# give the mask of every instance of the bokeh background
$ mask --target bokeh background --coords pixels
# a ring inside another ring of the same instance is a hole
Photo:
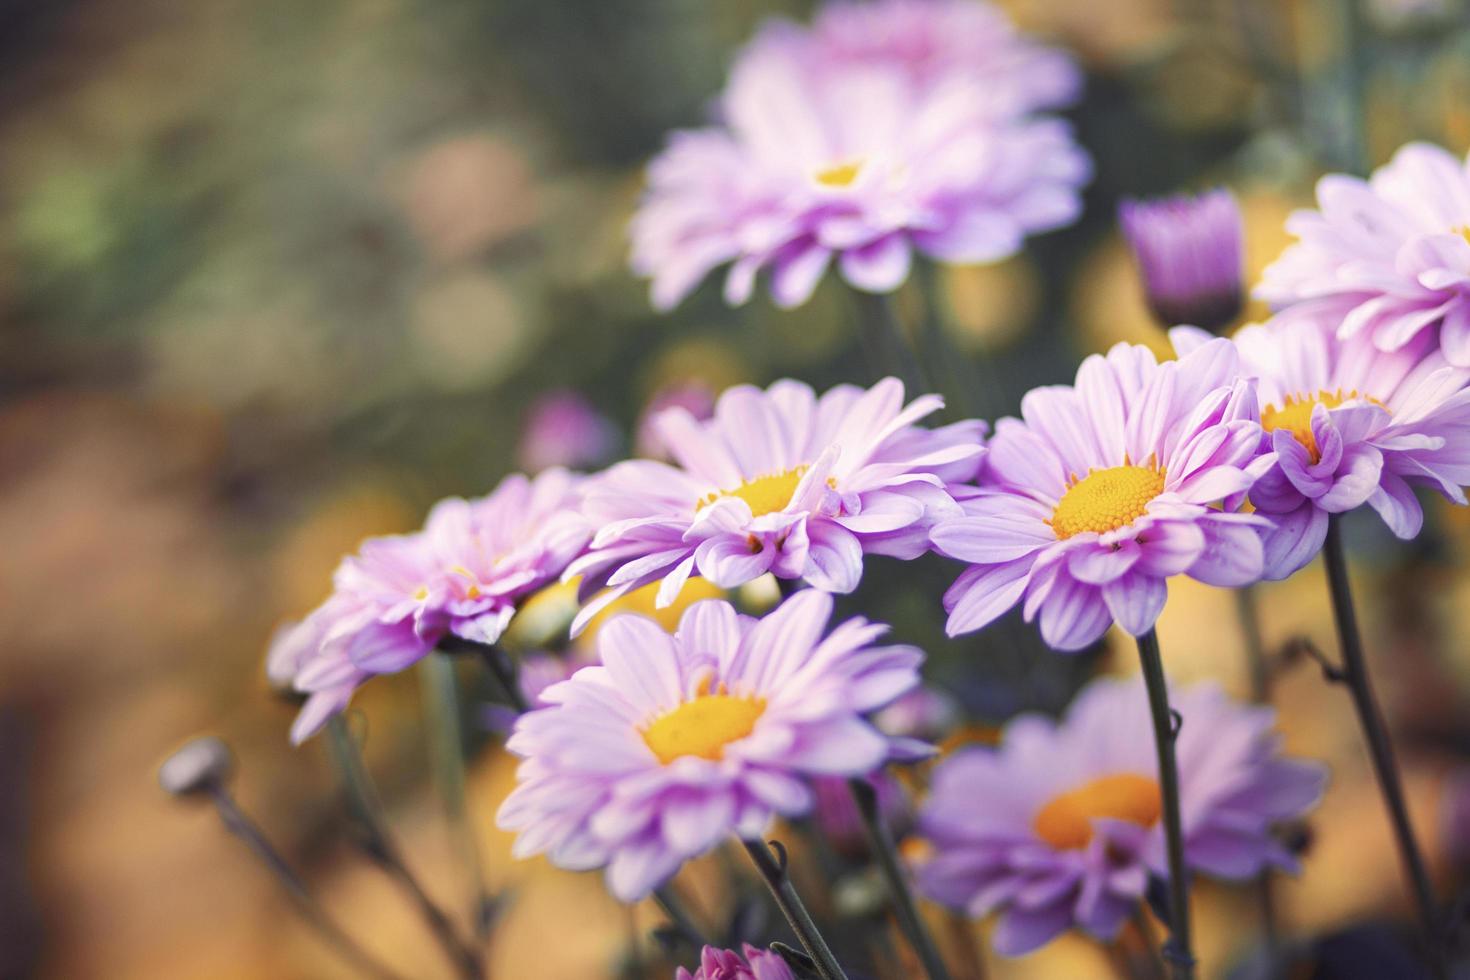
[[[659,317],[627,270],[625,231],[646,162],[669,128],[699,122],[737,47],[766,15],[808,16],[805,2],[697,3],[690,0],[0,0],[0,977],[300,978],[348,976],[206,806],[181,805],[157,789],[155,767],[188,734],[216,732],[236,750],[235,791],[352,933],[409,977],[447,976],[446,966],[399,895],[348,842],[342,800],[320,741],[292,750],[285,733],[294,709],[270,693],[260,665],[273,626],[322,599],[332,566],[365,535],[412,528],[437,497],[485,492],[503,473],[538,462],[522,435],[539,398],[570,388],[608,421],[603,457],[628,452],[645,402],[667,384],[870,381],[847,295],[830,280],[803,309],[724,308],[714,287]],[[1079,357],[1122,339],[1159,344],[1113,220],[1119,197],[1228,184],[1242,200],[1253,276],[1286,244],[1281,222],[1323,171],[1380,163],[1409,138],[1470,147],[1470,14],[1463,0],[1003,0],[1020,25],[1074,51],[1089,73],[1086,100],[1069,114],[1098,165],[1084,220],[997,266],[927,270],[897,297],[909,323],[936,322],[971,359],[955,368],[950,416],[1007,414],[1030,385],[1069,379]],[[1405,547],[1367,520],[1349,527],[1364,616],[1420,829],[1444,897],[1465,886],[1470,847],[1469,519],[1436,504],[1425,536]],[[1329,760],[1333,786],[1307,833],[1306,875],[1280,888],[1283,918],[1299,936],[1341,933],[1370,949],[1409,924],[1410,910],[1345,693],[1300,661],[1275,678],[1289,750]],[[664,966],[646,935],[658,913],[615,905],[596,878],[508,860],[508,838],[490,825],[513,768],[476,720],[477,676],[466,670],[470,800],[487,884],[504,899],[488,957],[494,977],[597,977]],[[953,571],[933,557],[902,571],[875,561],[851,602],[932,652],[931,676],[960,701],[980,732],[1022,709],[1058,710],[1092,671],[1132,669],[1127,643],[1078,658],[1045,653],[1018,623],[978,638],[943,640],[937,594]],[[415,869],[448,907],[461,910],[465,872],[433,789],[417,674],[372,682],[354,704],[371,766]],[[1220,677],[1238,694],[1248,690],[1240,635],[1229,595],[1181,582],[1159,629],[1175,678]],[[1303,633],[1334,651],[1318,565],[1261,594],[1266,640],[1274,648]],[[1206,885],[1198,891],[1199,944],[1215,975],[1250,951],[1253,892]],[[994,978],[1106,976],[1107,956],[1079,938],[1019,961],[991,964]],[[712,915],[721,903],[717,857],[687,876],[696,904]]]

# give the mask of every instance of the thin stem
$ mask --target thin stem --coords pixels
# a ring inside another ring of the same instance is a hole
[[[1269,704],[1271,697],[1271,667],[1266,651],[1259,619],[1258,592],[1253,584],[1235,590],[1237,612],[1246,648],[1252,699],[1256,704]],[[1257,901],[1261,923],[1263,944],[1270,971],[1274,977],[1280,958],[1280,938],[1277,920],[1274,882],[1271,869],[1267,867],[1262,870],[1256,885]]]
[[[444,805],[453,844],[466,881],[474,933],[478,939],[487,938],[491,900],[483,881],[477,840],[468,809],[466,786],[466,765],[461,737],[462,727],[455,665],[451,657],[436,653],[421,660],[422,684],[425,711],[430,720],[430,740],[437,785]]]
[[[783,915],[814,964],[821,980],[846,980],[846,976],[798,896],[786,872],[783,860],[779,864],[764,841],[742,839],[742,843],[772,894]]]
[[[490,673],[495,679],[507,701],[518,713],[523,714],[531,710],[531,706],[520,685],[514,665],[502,649],[496,645],[475,644],[476,648]]]
[[[877,379],[890,374],[898,376],[903,382],[909,397],[931,390],[908,338],[895,313],[890,296],[853,289],[852,293],[858,308],[857,317],[862,334],[862,343]]]
[[[888,828],[882,817],[875,788],[865,778],[855,778],[848,781],[851,792],[861,815],[870,848],[884,877],[895,914],[903,931],[931,980],[949,980],[948,970],[924,924],[908,885]]]
[[[450,918],[429,896],[406,864],[389,826],[376,790],[363,762],[358,745],[341,714],[328,721],[328,744],[340,775],[350,811],[364,834],[363,848],[401,887],[417,907],[421,916],[451,959],[459,975],[467,980],[477,980],[484,974],[477,950],[462,940]]]
[[[1435,898],[1425,864],[1411,825],[1398,768],[1386,726],[1371,685],[1351,592],[1340,528],[1340,515],[1332,514],[1329,521],[1323,553],[1342,658],[1342,680],[1349,688],[1370,755],[1376,778],[1388,811],[1404,871],[1414,892],[1429,945],[1431,961],[1440,976],[1445,974]]]
[[[707,940],[669,882],[654,890],[653,896],[658,904],[668,917],[674,926],[694,948],[698,949],[707,944]]]
[[[1157,636],[1152,628],[1136,639],[1148,696],[1157,752],[1169,870],[1170,940],[1164,945],[1163,954],[1170,967],[1173,980],[1193,980],[1195,963],[1191,945],[1188,894],[1188,873],[1184,853],[1175,744],[1177,734],[1168,698],[1167,688]]]
[[[215,785],[208,791],[226,828],[246,845],[258,859],[286,889],[306,920],[337,953],[366,975],[384,980],[397,980],[397,976],[363,949],[329,917],[323,907],[310,893],[305,883],[259,828],[240,808],[228,791],[222,785]]]

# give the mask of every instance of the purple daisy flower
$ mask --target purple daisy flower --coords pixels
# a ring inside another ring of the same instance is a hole
[[[518,475],[509,476],[488,496],[475,500],[447,499],[434,506],[422,532],[367,539],[356,555],[345,558],[334,574],[332,596],[297,625],[277,632],[266,666],[271,679],[309,695],[291,731],[292,742],[301,743],[346,705],[356,687],[372,675],[396,672],[425,657],[447,634],[482,643],[494,643],[510,621],[521,599],[557,578],[586,545],[591,531],[578,512],[582,478],[554,468],[531,479]]]
[[[1002,11],[989,4],[972,0],[879,0],[875,2],[832,2],[820,9],[811,27],[814,56],[836,65],[903,69],[916,89],[933,88],[952,76],[975,79],[997,94],[1003,111],[1019,114],[1066,105],[1078,99],[1082,86],[1082,74],[1067,53],[1035,43],[1020,35]]]
[[[1164,605],[1167,578],[1181,573],[1213,585],[1238,586],[1259,579],[1264,566],[1260,532],[1270,524],[1260,516],[1232,511],[1271,460],[1262,454],[1255,385],[1240,378],[1237,353],[1229,341],[1217,338],[1175,361],[1158,363],[1146,347],[1122,344],[1082,362],[1075,385],[1034,388],[1022,401],[1022,419],[1001,419],[990,442],[978,492],[961,503],[965,516],[941,519],[930,534],[936,550],[971,564],[944,596],[951,636],[980,629],[1020,601],[1028,622],[1039,616],[1042,637],[1053,649],[1078,650],[1099,639],[1114,620],[1135,637],[1151,629]]]
[[[1015,85],[992,85],[994,71],[941,71],[930,85],[913,84],[910,59],[826,57],[810,33],[784,22],[767,29],[742,53],[720,102],[720,126],[676,132],[648,169],[648,189],[631,226],[633,270],[651,279],[651,299],[658,309],[672,308],[716,268],[729,265],[723,292],[728,303],[743,304],[752,295],[759,272],[769,270],[771,295],[784,308],[805,303],[835,257],[843,279],[860,290],[888,293],[906,280],[915,250],[944,262],[992,262],[1016,253],[1028,235],[1070,224],[1080,213],[1079,187],[1090,177],[1090,162],[1060,119],[1017,115]]]
[[[631,590],[662,579],[656,606],[669,606],[692,573],[732,589],[768,572],[785,579],[801,578],[824,591],[846,593],[857,587],[865,552],[912,558],[926,551],[928,529],[939,516],[959,513],[947,487],[973,478],[982,455],[983,423],[967,420],[929,431],[912,424],[943,406],[939,396],[924,395],[905,406],[903,383],[889,377],[866,390],[846,384],[817,397],[808,385],[786,379],[765,390],[741,385],[722,393],[712,419],[701,423],[681,407],[665,411],[655,423],[677,465],[638,459],[617,464],[589,484],[583,512],[598,530],[589,552],[570,566],[566,577],[580,576],[583,599],[610,587],[581,610],[571,630],[575,636],[597,611]]]
[[[1145,892],[1150,875],[1168,876],[1156,758],[1144,684],[1135,679],[1096,681],[1078,696],[1060,723],[1034,714],[1010,722],[998,749],[968,748],[944,760],[934,770],[931,794],[919,814],[920,831],[934,846],[933,856],[917,872],[918,887],[933,899],[977,917],[1000,913],[992,939],[997,952],[1011,957],[1033,951],[1073,925],[1104,941],[1114,938]],[[1252,878],[1272,866],[1296,872],[1298,862],[1273,834],[1274,825],[1299,818],[1318,803],[1327,778],[1321,765],[1282,757],[1272,708],[1235,704],[1212,682],[1174,690],[1171,699],[1184,718],[1178,744],[1186,864],[1195,871],[1233,880]]]
[[[603,463],[611,456],[619,441],[619,434],[615,425],[597,411],[582,395],[572,390],[557,390],[542,395],[530,406],[518,450],[519,466],[532,473],[556,466],[579,468]]]
[[[1266,270],[1256,295],[1290,317],[1301,316],[1319,323],[1339,324],[1338,333],[1344,340],[1363,332],[1382,351],[1397,351],[1423,332],[1437,333],[1449,363],[1470,368],[1470,180],[1470,166],[1438,146],[1414,142],[1401,148],[1389,163],[1375,171],[1368,181],[1338,173],[1323,177],[1317,184],[1318,210],[1300,210],[1290,217],[1286,228],[1300,239]]]
[[[1123,201],[1119,211],[1120,225],[1137,262],[1149,308],[1157,320],[1166,327],[1189,323],[1217,333],[1235,320],[1244,305],[1242,219],[1233,195],[1223,188],[1195,197],[1182,196],[1154,201]]]
[[[703,949],[698,969],[692,974],[682,966],[676,969],[675,980],[796,980],[788,964],[777,954],[745,944],[743,948],[744,957],[732,950],[722,950],[707,945]]]
[[[814,797],[804,777],[819,775],[854,776],[873,772],[898,750],[908,755],[912,749],[882,735],[863,717],[918,684],[922,652],[911,646],[871,647],[887,628],[855,617],[823,636],[833,606],[830,595],[804,589],[759,621],[741,616],[724,600],[706,600],[691,607],[672,636],[644,617],[624,614],[607,622],[597,634],[601,662],[542,692],[544,707],[522,716],[506,746],[522,758],[516,788],[498,811],[498,826],[519,833],[512,852],[519,859],[544,852],[559,867],[582,871],[605,866],[608,889],[622,901],[637,901],[671,877],[685,861],[709,850],[728,834],[757,839],[775,813],[793,817],[810,811]]]
[[[1302,318],[1245,327],[1234,336],[1244,373],[1255,377],[1261,406],[1261,422],[1276,462],[1250,489],[1250,501],[1276,525],[1265,532],[1266,578],[1283,579],[1310,561],[1322,547],[1330,513],[1341,513],[1368,503],[1399,538],[1414,538],[1422,526],[1423,514],[1412,487],[1429,486],[1459,504],[1467,503],[1462,487],[1470,481],[1470,370],[1450,366],[1430,333],[1423,333],[1393,352],[1379,351],[1365,333],[1342,341],[1332,330]],[[1170,333],[1177,349],[1188,350],[1207,339],[1200,332],[1181,328]]]

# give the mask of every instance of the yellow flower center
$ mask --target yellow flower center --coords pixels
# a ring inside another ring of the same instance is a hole
[[[864,164],[863,159],[856,159],[846,162],[840,163],[818,171],[813,175],[813,179],[822,186],[833,188],[844,188],[850,186],[856,179],[862,171]]]
[[[750,735],[766,706],[765,700],[757,697],[740,697],[727,694],[722,687],[715,693],[700,692],[697,697],[660,716],[641,732],[643,739],[661,763],[666,765],[683,756],[695,756],[711,760],[720,760],[726,745]]]
[[[473,600],[482,596],[477,576],[462,565],[456,565],[449,569],[450,574],[457,575],[463,577],[467,583],[465,591],[466,598]]]
[[[1058,795],[1045,804],[1034,818],[1033,828],[1039,837],[1054,848],[1063,850],[1084,848],[1092,839],[1091,821],[1096,818],[1108,818],[1132,822],[1143,827],[1152,827],[1161,816],[1161,794],[1156,780],[1141,775],[1125,773],[1098,778],[1077,789]]]
[[[1289,431],[1293,436],[1309,453],[1313,463],[1319,462],[1321,454],[1311,427],[1311,418],[1315,405],[1321,404],[1330,409],[1340,406],[1343,402],[1363,398],[1354,389],[1344,394],[1340,389],[1334,392],[1320,390],[1314,395],[1291,395],[1286,397],[1282,407],[1268,406],[1262,411],[1261,420],[1262,427],[1268,431],[1283,429]]]
[[[757,517],[784,509],[791,501],[802,478],[809,468],[806,464],[789,470],[750,479],[733,490],[713,491],[697,502],[696,511],[714,503],[722,497],[738,497],[749,505],[753,516]]]
[[[1082,532],[1104,533],[1123,527],[1144,514],[1148,503],[1164,491],[1165,471],[1155,465],[1152,456],[1148,466],[1126,465],[1091,471],[1080,481],[1073,475],[1068,489],[1057,505],[1049,522],[1058,539],[1065,539]]]

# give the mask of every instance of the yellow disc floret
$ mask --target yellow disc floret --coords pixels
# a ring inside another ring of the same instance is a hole
[[[1038,811],[1033,821],[1033,828],[1039,837],[1053,847],[1062,850],[1084,848],[1092,839],[1091,821],[1096,818],[1108,818],[1131,822],[1143,827],[1152,827],[1161,815],[1161,796],[1158,784],[1154,779],[1137,774],[1125,773],[1107,776],[1092,781],[1079,788],[1054,797]]]
[[[765,700],[757,697],[730,696],[721,689],[716,693],[703,693],[655,719],[641,734],[645,742],[663,765],[683,756],[695,756],[711,760],[721,760],[725,745],[750,735],[766,706]]]
[[[1049,522],[1058,539],[1065,539],[1082,532],[1105,533],[1125,526],[1144,514],[1148,503],[1164,491],[1165,471],[1153,465],[1139,466],[1129,464],[1100,470],[1091,470],[1081,481],[1075,478],[1057,505]]]
[[[715,490],[698,501],[696,511],[715,502],[722,497],[738,497],[749,505],[753,516],[758,517],[784,509],[791,501],[802,478],[809,468],[806,464],[792,469],[749,479],[733,490]]]
[[[1319,462],[1321,454],[1311,427],[1311,418],[1315,406],[1319,403],[1329,409],[1336,408],[1345,402],[1363,398],[1356,390],[1343,393],[1341,389],[1331,392],[1322,389],[1313,395],[1290,395],[1285,398],[1282,407],[1268,406],[1261,413],[1261,426],[1268,431],[1281,429],[1289,431],[1293,436],[1309,453],[1313,463]]]
[[[862,160],[858,159],[837,164],[819,171],[813,175],[813,179],[820,185],[831,188],[843,188],[851,186],[861,172],[864,164]]]

